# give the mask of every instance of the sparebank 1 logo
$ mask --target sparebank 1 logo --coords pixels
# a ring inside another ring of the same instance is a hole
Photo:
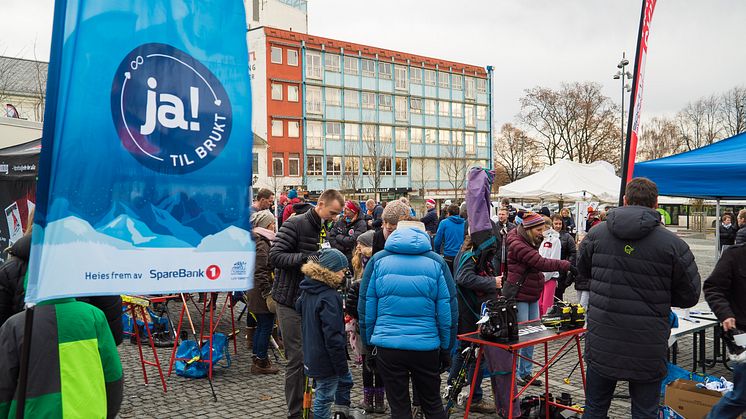
[[[112,116],[119,136],[124,146],[141,164],[160,173],[179,174],[189,173],[204,167],[220,154],[230,136],[232,122],[231,103],[221,83],[208,68],[185,52],[166,44],[148,43],[135,48],[123,59],[114,76],[111,99]]]

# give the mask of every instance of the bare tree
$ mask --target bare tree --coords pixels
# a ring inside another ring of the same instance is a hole
[[[12,96],[14,92],[13,88],[14,80],[13,80],[19,61],[15,58],[4,56],[3,53],[0,57],[0,104],[1,102],[3,107],[7,101]]]
[[[445,159],[441,159],[442,170],[445,172],[447,180],[454,192],[457,201],[459,198],[459,193],[465,189],[468,170],[472,162],[466,158],[465,151],[463,145],[451,144],[449,145],[441,145],[441,150],[445,150]]]
[[[531,138],[522,130],[509,123],[507,123],[502,126],[494,145],[495,148],[494,153],[496,166],[501,167],[507,177],[508,182],[512,182],[521,178],[531,173],[539,166],[540,162],[537,157],[541,146],[538,142]]]
[[[364,152],[363,161],[363,170],[374,190],[375,200],[379,202],[380,196],[379,190],[384,176],[392,175],[392,146],[390,142],[384,142],[380,141],[376,138],[374,126],[363,126],[363,133]]]
[[[714,96],[707,98],[702,98],[687,104],[682,110],[677,113],[677,123],[687,151],[711,144],[719,138],[720,132],[718,121],[719,106],[717,98]]]
[[[357,143],[353,143],[347,142],[345,146],[346,151],[339,184],[340,186],[340,190],[345,194],[354,194],[358,192],[361,186],[362,177],[360,173],[360,155]]]
[[[432,176],[432,174],[428,174],[427,169],[427,159],[423,157],[412,157],[412,181],[413,185],[417,188],[421,197],[426,196],[427,192],[427,185],[428,181]]]
[[[727,137],[736,135],[746,131],[746,86],[737,86],[726,92],[721,97],[719,109],[719,123],[723,130],[723,134]]]
[[[588,82],[582,83],[563,83],[559,91],[541,87],[526,90],[526,94],[521,100],[521,110],[519,120],[535,134],[549,164],[554,164],[558,160],[564,158],[583,163],[589,163],[602,159],[618,164],[621,144],[621,138],[616,119],[618,108],[609,97],[602,94],[600,84]]]
[[[43,122],[44,117],[46,90],[48,64],[38,61],[36,55],[36,40],[34,43],[34,76],[35,90],[33,94],[34,100],[34,109],[35,119],[40,122]]]
[[[679,134],[679,130],[675,121],[671,119],[663,117],[655,117],[642,126],[640,132],[640,137],[638,145],[638,160],[643,161],[665,157],[682,151],[685,147],[683,139]]]

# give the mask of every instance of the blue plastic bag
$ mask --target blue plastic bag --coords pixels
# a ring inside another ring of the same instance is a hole
[[[176,358],[180,360],[175,362],[175,371],[177,375],[192,378],[202,378],[207,377],[209,368],[208,363],[198,361],[202,359],[209,359],[210,355],[209,352],[210,348],[209,341],[204,341],[201,350],[195,341],[191,340],[183,340],[177,349]],[[213,345],[212,358],[213,368],[217,366],[222,359],[226,359],[226,368],[230,367],[231,363],[230,357],[227,346],[227,337],[222,333],[215,333],[213,336]]]

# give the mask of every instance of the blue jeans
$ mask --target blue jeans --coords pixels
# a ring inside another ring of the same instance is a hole
[[[315,379],[315,395],[313,403],[313,415],[315,419],[330,419],[332,414],[331,410],[332,404],[346,406],[350,406],[351,402],[350,396],[353,385],[352,374],[348,371],[346,375],[342,376],[335,376]]]
[[[453,355],[452,360],[451,368],[449,372],[448,381],[447,379],[448,384],[452,384],[463,365],[463,359],[461,352],[464,348],[459,347],[458,351]],[[483,391],[481,387],[484,373],[486,370],[486,362],[483,358],[482,360],[479,373],[477,377],[476,387],[474,390],[473,402],[481,401],[483,397]],[[471,384],[474,372],[474,363],[469,370],[467,376],[467,380],[464,385],[469,387]]]
[[[271,313],[264,313],[262,314],[255,314],[256,318],[256,327],[253,338],[252,347],[254,356],[260,359],[266,359],[268,356],[268,351],[269,339],[274,326],[275,315]]]
[[[539,319],[539,300],[531,302],[517,302],[517,319],[519,323],[531,320]],[[519,359],[517,370],[518,377],[523,377],[527,375],[531,375],[533,364],[527,360]],[[520,354],[528,358],[532,358],[534,347],[527,347],[520,350]]]
[[[733,376],[734,389],[724,395],[721,399],[713,408],[709,414],[708,418],[726,419],[735,418],[746,411],[746,363],[743,362],[739,363],[730,362],[733,367],[734,377]]]

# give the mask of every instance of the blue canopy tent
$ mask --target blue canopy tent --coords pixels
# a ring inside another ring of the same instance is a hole
[[[671,156],[635,164],[634,176],[649,178],[657,184],[660,195],[694,198],[715,199],[717,203],[716,208],[716,214],[718,221],[720,217],[720,200],[725,198],[736,199],[746,199],[746,156],[743,151],[746,147],[746,132],[701,148]],[[719,229],[716,228],[716,249],[719,242]]]

